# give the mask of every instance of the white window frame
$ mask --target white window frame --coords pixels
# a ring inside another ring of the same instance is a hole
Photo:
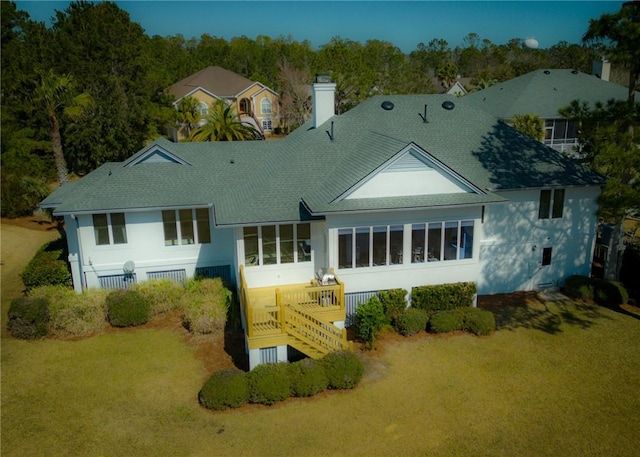
[[[183,209],[167,210],[162,210],[161,215],[163,230],[164,247],[183,246],[191,246],[205,244],[211,244],[212,240],[210,212],[208,208],[181,208]],[[183,243],[182,236],[182,231],[180,215],[180,211],[184,211],[186,210],[191,211],[193,234],[193,243]],[[175,219],[176,239],[176,244],[167,244],[167,236],[165,230],[165,225],[164,216],[162,215],[165,211],[169,212],[173,210]],[[197,212],[198,209],[205,209],[207,213],[209,233],[208,237],[209,241],[202,242],[200,232],[198,225]]]
[[[254,267],[259,266],[264,267],[288,265],[293,265],[303,263],[308,263],[313,261],[313,251],[310,247],[311,243],[311,227],[310,223],[301,222],[303,223],[279,224],[267,224],[259,226],[249,226],[257,228],[258,248],[258,262],[249,264],[246,261],[247,257],[245,249],[244,227],[242,233],[242,240],[244,255],[244,262],[246,267]],[[276,263],[264,264],[263,233],[263,227],[275,227]],[[280,227],[285,226],[293,225],[293,262],[282,262]],[[299,244],[307,240],[298,239],[298,227],[305,224],[309,225],[309,243],[310,253],[308,259],[300,258],[299,253]]]
[[[260,101],[261,114],[272,114],[273,109],[272,108],[272,103],[270,99],[265,97]]]
[[[108,246],[113,245],[128,244],[128,239],[126,219],[125,213],[121,212],[117,212],[115,213],[100,213],[92,214],[92,225],[94,233],[94,241],[96,246]],[[95,217],[100,215],[106,215],[106,226],[108,233],[108,243],[98,243],[98,238],[96,232]],[[117,214],[122,215],[124,223],[124,242],[116,242],[114,236],[113,226],[112,221],[112,214]]]
[[[273,128],[272,127],[273,124],[271,119],[263,119],[262,122],[262,127],[264,131],[272,131]]]

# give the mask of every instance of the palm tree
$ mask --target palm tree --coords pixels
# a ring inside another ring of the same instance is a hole
[[[255,140],[261,138],[261,134],[253,127],[242,122],[235,108],[222,100],[217,100],[211,107],[207,116],[205,124],[194,129],[189,137],[189,141],[201,142],[214,141],[234,141]]]
[[[49,126],[56,169],[60,185],[68,179],[68,170],[64,155],[60,130],[60,120],[62,116],[76,121],[84,116],[94,103],[93,98],[86,92],[77,95],[74,78],[69,74],[57,75],[51,70],[41,74],[35,88],[32,93],[31,100],[34,105],[44,108],[49,120]]]
[[[640,36],[638,31],[640,27],[640,2],[634,1],[624,2],[619,12],[611,14],[603,14],[597,19],[590,19],[588,29],[581,40],[586,43],[595,41],[608,40],[614,44],[609,57],[612,62],[620,64],[629,69],[628,103],[631,108],[635,101],[635,92],[639,85],[640,71]]]
[[[192,97],[185,97],[178,102],[176,120],[178,124],[178,128],[183,131],[185,137],[189,137],[194,129],[202,118],[200,111],[200,102],[196,99]]]
[[[514,128],[524,134],[540,142],[544,140],[545,132],[545,124],[543,119],[536,114],[523,114],[521,115],[515,115],[512,121]]]
[[[440,80],[446,91],[450,89],[457,80],[457,67],[451,62],[447,62],[439,67],[436,72],[436,77]]]

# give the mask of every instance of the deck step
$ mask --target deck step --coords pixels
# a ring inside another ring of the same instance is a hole
[[[329,351],[323,352],[308,344],[302,340],[298,338],[293,335],[289,334],[289,340],[288,344],[292,347],[306,355],[311,358],[317,359],[324,357]]]

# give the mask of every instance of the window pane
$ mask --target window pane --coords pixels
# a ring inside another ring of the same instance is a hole
[[[250,266],[259,265],[258,237],[258,227],[243,227],[243,236],[245,256],[245,265]]]
[[[559,119],[555,121],[555,125],[554,138],[556,140],[564,140],[566,137],[566,132],[567,122],[568,121]]]
[[[445,222],[445,239],[444,256],[444,260],[457,260],[458,242],[458,222],[457,221],[453,222]]]
[[[178,245],[177,232],[176,219],[175,210],[166,210],[162,212],[165,246]]]
[[[108,229],[107,220],[107,214],[93,214],[93,222],[95,238],[96,245],[106,245],[110,244]]]
[[[553,208],[552,213],[552,218],[562,218],[563,213],[564,199],[565,189],[556,189],[554,192]]]
[[[338,233],[339,239],[338,245],[339,247],[339,254],[338,252],[339,260],[339,268],[353,268],[352,259],[353,237],[352,229],[340,229]]]
[[[111,221],[112,229],[114,244],[126,244],[127,242],[126,228],[125,219],[124,213],[111,213]]]
[[[311,255],[310,232],[310,224],[298,224],[297,227],[298,256],[298,262],[307,262],[311,261]]]
[[[428,261],[436,261],[441,260],[442,231],[442,223],[429,223],[428,240]]]
[[[547,248],[543,248],[542,259],[542,265],[544,266],[549,265],[551,264],[552,252],[552,248],[550,247],[545,247]]]
[[[390,256],[392,265],[399,264],[403,263],[403,225],[396,225],[394,226],[390,226]]]
[[[380,226],[378,227],[373,227],[373,265],[387,265],[387,226]]]
[[[567,139],[575,139],[577,136],[577,125],[578,125],[576,121],[569,121],[567,127]]]
[[[411,250],[412,248],[412,263],[424,262],[425,233],[425,224],[413,224],[412,227]]]
[[[263,260],[263,265],[272,265],[277,263],[276,240],[276,226],[262,226],[262,238]]]
[[[370,266],[370,255],[369,257],[370,250],[369,243],[370,235],[370,231],[369,227],[363,227],[359,228],[356,228],[356,267],[366,267]]]
[[[281,263],[293,263],[294,259],[294,248],[293,229],[293,225],[282,225],[279,227],[280,241],[280,259]]]
[[[209,210],[206,208],[197,208],[196,211],[197,229],[198,243],[202,244],[211,243],[211,237],[209,217]]]
[[[474,221],[462,221],[461,226],[461,240],[460,247],[461,245],[460,258],[466,259],[473,258],[473,243],[474,225]]]
[[[192,211],[191,209],[183,209],[179,211],[180,224],[181,232],[181,238],[182,244],[194,244],[194,231]]]
[[[549,218],[550,205],[551,197],[551,190],[541,190],[540,195],[539,215],[539,219],[544,219]]]

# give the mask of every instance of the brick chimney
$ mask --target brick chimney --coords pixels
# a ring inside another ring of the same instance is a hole
[[[592,66],[592,74],[605,81],[610,81],[611,63],[603,57],[599,60],[593,61]]]
[[[315,81],[312,85],[312,111],[313,127],[317,128],[333,116],[335,115],[335,92],[336,84],[330,81],[330,77],[327,75],[316,75]]]

